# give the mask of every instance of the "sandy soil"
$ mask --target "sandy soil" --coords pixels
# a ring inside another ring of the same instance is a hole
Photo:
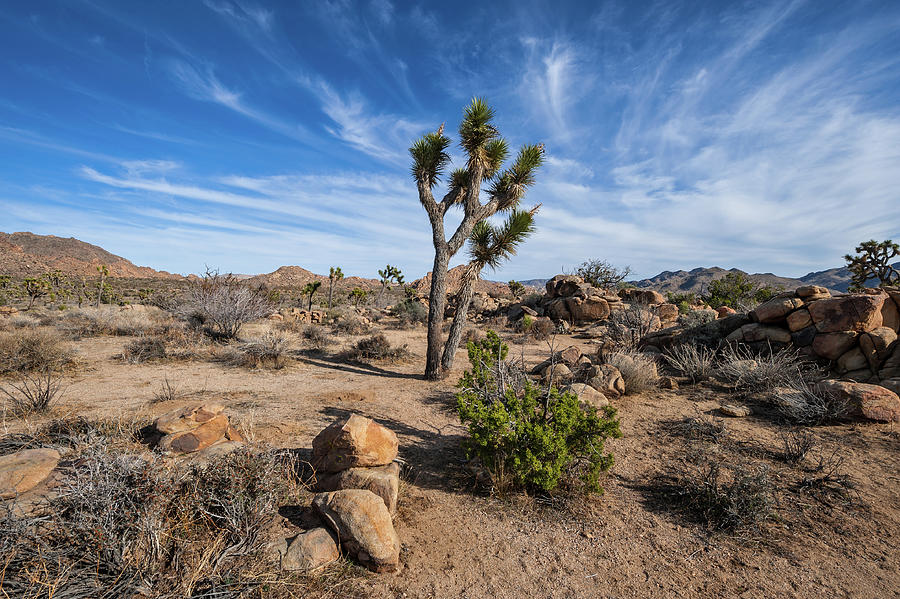
[[[84,339],[76,343],[84,367],[68,379],[68,388],[53,416],[65,413],[134,419],[158,415],[200,397],[222,400],[231,416],[251,428],[256,438],[280,447],[309,448],[315,433],[348,410],[368,416],[398,432],[405,477],[396,525],[403,543],[401,571],[394,575],[353,575],[330,589],[334,597],[548,598],[715,597],[832,597],[879,598],[900,596],[900,478],[897,431],[887,425],[852,424],[811,429],[824,454],[837,450],[845,459],[842,469],[857,486],[846,498],[788,490],[778,493],[777,518],[765,525],[758,539],[736,539],[708,531],[660,494],[659,477],[684,466],[687,451],[723,452],[723,460],[742,456],[769,465],[778,483],[787,490],[804,475],[802,469],[775,460],[784,426],[763,415],[727,420],[730,440],[727,449],[683,439],[672,426],[686,417],[712,412],[723,398],[721,391],[702,386],[628,396],[617,401],[624,438],[609,442],[617,463],[604,482],[605,495],[571,502],[521,496],[493,497],[485,493],[466,465],[460,443],[464,432],[453,410],[453,385],[465,364],[465,352],[458,354],[457,371],[442,383],[421,381],[425,329],[411,331],[386,331],[392,342],[408,344],[414,356],[406,363],[368,367],[346,364],[330,357],[302,357],[281,371],[258,371],[202,361],[130,365],[115,358],[129,338],[104,337]],[[148,403],[166,377],[186,396],[174,402]],[[511,349],[534,364],[544,356],[547,347],[532,343]],[[588,347],[584,341],[557,337],[558,348],[574,343]]]

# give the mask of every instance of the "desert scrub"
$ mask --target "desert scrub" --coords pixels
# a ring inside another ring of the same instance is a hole
[[[127,343],[122,351],[121,358],[125,363],[136,364],[157,360],[165,359],[167,356],[166,344],[164,339],[158,336],[142,336],[134,340]]]
[[[406,344],[397,347],[391,346],[384,334],[379,333],[375,335],[362,339],[355,344],[343,354],[344,359],[361,362],[380,361],[394,362],[402,360],[410,355]]]
[[[615,409],[607,407],[600,411],[591,406],[583,406],[575,394],[552,387],[543,388],[533,384],[517,369],[506,361],[508,347],[495,332],[489,330],[483,341],[468,343],[468,354],[471,367],[458,382],[457,409],[461,422],[468,426],[469,438],[465,443],[469,457],[477,457],[491,476],[498,491],[510,483],[516,487],[547,492],[557,488],[564,479],[568,482],[580,481],[584,489],[591,492],[601,492],[599,476],[613,465],[613,454],[604,452],[604,443],[607,438],[621,436]]]
[[[766,390],[781,386],[790,385],[814,377],[816,373],[810,364],[802,358],[797,350],[770,351],[761,353],[755,353],[745,346],[727,346],[721,353],[716,370],[718,376],[740,388],[753,392]]]
[[[207,271],[202,279],[189,288],[185,302],[177,308],[177,313],[193,325],[216,339],[230,340],[236,338],[244,324],[267,316],[274,308],[269,299],[263,292],[251,288],[231,275],[223,275],[213,271]]]
[[[757,528],[761,523],[771,517],[774,500],[768,468],[764,465],[753,466],[741,464],[725,469],[717,462],[710,460],[697,466],[696,471],[683,474],[673,491],[677,501],[710,529],[719,531],[742,532]]]
[[[664,353],[663,357],[670,367],[679,374],[688,378],[693,382],[697,382],[708,377],[714,372],[715,352],[703,346],[686,343],[674,346]]]
[[[633,350],[620,350],[607,356],[606,362],[617,368],[620,372],[625,383],[626,394],[639,393],[657,387],[659,379],[656,362],[652,356]]]
[[[328,348],[332,344],[333,339],[330,333],[323,325],[315,324],[308,324],[303,326],[300,332],[301,339],[306,347],[312,350],[321,352]]]
[[[358,315],[352,313],[337,317],[332,326],[334,333],[350,335],[364,335],[370,331],[370,326]]]
[[[788,420],[799,424],[816,425],[840,420],[846,417],[849,411],[846,401],[825,390],[814,384],[799,379],[787,385],[776,389],[772,399],[777,410]]]
[[[426,322],[428,314],[426,309],[422,304],[415,300],[410,298],[406,298],[391,308],[391,315],[398,318],[400,328],[409,328]]]
[[[22,374],[19,383],[9,383],[5,386],[0,387],[0,399],[4,399],[4,408],[15,415],[21,417],[36,413],[46,412],[61,393],[62,389],[62,379],[49,371],[36,374]]]
[[[290,349],[291,341],[286,334],[275,331],[268,331],[261,336],[238,345],[242,365],[254,368],[267,368],[280,369],[285,366]]]
[[[55,331],[35,328],[24,328],[6,332],[0,333],[0,374],[54,371],[73,365],[74,352]]]

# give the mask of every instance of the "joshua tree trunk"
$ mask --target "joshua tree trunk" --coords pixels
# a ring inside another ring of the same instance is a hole
[[[426,380],[437,380],[442,378],[441,363],[441,349],[443,338],[442,329],[446,304],[446,279],[450,255],[449,249],[444,239],[443,222],[442,218],[438,221],[433,221],[435,256],[430,287],[425,376]]]
[[[480,269],[476,265],[470,263],[463,275],[462,282],[456,301],[456,312],[453,319],[447,341],[444,348],[441,366],[444,372],[448,373],[452,369],[455,357],[467,320],[467,312],[474,295],[475,283],[479,279]]]

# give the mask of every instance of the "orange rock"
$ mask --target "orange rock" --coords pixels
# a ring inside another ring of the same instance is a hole
[[[160,433],[167,434],[177,433],[191,430],[223,413],[224,407],[219,404],[208,402],[202,404],[183,407],[165,414],[156,419],[154,426]]]
[[[318,434],[313,441],[313,463],[315,467],[327,472],[334,472],[353,467],[381,466],[391,463],[398,454],[399,443],[396,434],[370,419],[357,414],[352,414],[334,422]]]
[[[162,438],[158,445],[159,449],[166,453],[190,453],[204,449],[223,439],[229,426],[228,418],[224,414],[220,414],[191,430],[169,434]]]
[[[28,449],[0,457],[0,499],[8,499],[13,498],[32,489],[46,479],[57,465],[60,459],[60,455],[56,450],[44,448]]]
[[[810,304],[808,308],[813,321],[819,332],[828,333],[843,331],[855,331],[859,332],[870,331],[883,325],[883,319],[881,311],[886,295],[852,295],[836,298],[819,300]]]
[[[859,417],[884,422],[900,422],[900,397],[895,393],[884,387],[878,385],[844,381],[826,380],[819,383],[818,387],[822,392],[827,393],[837,400],[846,402],[852,414]]]
[[[341,545],[347,549],[351,556],[370,569],[377,572],[394,571],[399,567],[399,557],[400,543],[392,522],[390,514],[382,499],[370,491],[350,489],[317,494],[313,501],[313,505],[329,525],[338,535]]]

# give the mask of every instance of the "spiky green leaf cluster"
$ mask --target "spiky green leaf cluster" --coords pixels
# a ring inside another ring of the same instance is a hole
[[[525,194],[527,188],[534,184],[536,171],[543,163],[544,150],[542,145],[525,145],[519,152],[515,161],[511,167],[505,170],[497,176],[489,191],[489,195],[500,200],[499,210],[503,211],[515,206]]]
[[[532,212],[519,210],[513,210],[508,216],[504,224],[498,227],[492,225],[486,221],[482,221],[476,224],[470,237],[470,255],[472,259],[478,266],[483,267],[497,268],[503,261],[516,253],[517,248],[534,230],[534,218]]]
[[[416,180],[432,188],[439,182],[444,170],[451,159],[446,151],[452,141],[440,131],[433,133],[429,133],[413,143],[410,152],[413,158],[412,174]]]

